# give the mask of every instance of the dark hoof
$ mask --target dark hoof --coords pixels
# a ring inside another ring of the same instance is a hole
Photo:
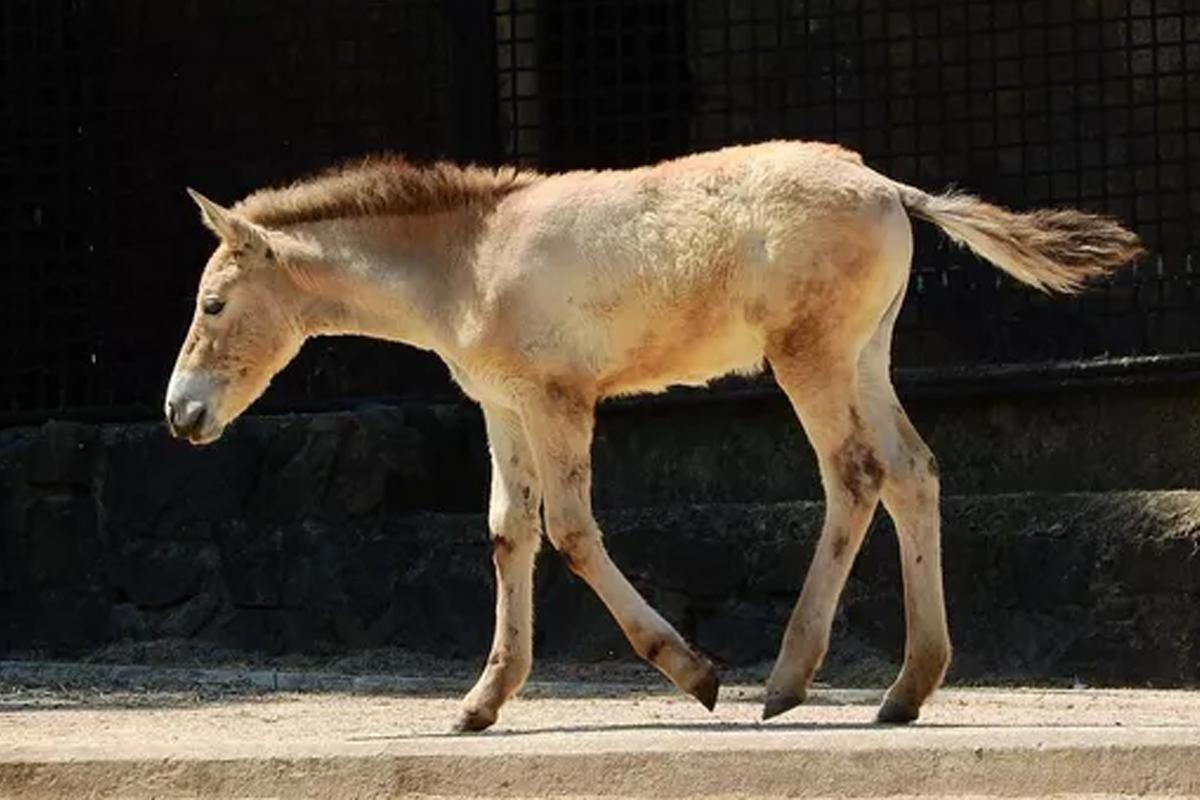
[[[693,696],[710,712],[714,710],[718,697],[720,681],[715,669],[710,666],[707,674],[688,692]]]
[[[903,725],[915,721],[919,715],[919,708],[911,708],[906,705],[890,699],[886,699],[878,711],[875,720],[878,724]]]
[[[803,698],[797,695],[778,691],[769,691],[762,712],[762,719],[766,721],[782,714],[794,708],[803,702]]]
[[[452,732],[460,734],[467,733],[474,733],[483,731],[496,722],[496,716],[482,709],[463,709],[452,728]]]

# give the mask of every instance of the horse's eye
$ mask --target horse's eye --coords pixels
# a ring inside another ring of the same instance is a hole
[[[225,306],[225,301],[219,298],[213,297],[208,297],[203,300],[202,304],[202,308],[205,314],[214,315],[219,314]]]

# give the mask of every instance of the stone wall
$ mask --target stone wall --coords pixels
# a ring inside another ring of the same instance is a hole
[[[214,446],[198,450],[168,439],[160,424],[96,425],[58,423],[0,433],[0,653],[72,654],[123,639],[181,638],[260,652],[339,652],[389,644],[444,656],[482,658],[491,634],[492,578],[483,515],[488,474],[479,413],[465,404],[432,407],[367,408],[347,413],[245,418]],[[1200,632],[1199,494],[1195,390],[1186,385],[959,398],[926,397],[913,403],[918,423],[941,457],[945,488],[946,573],[959,676],[1080,676],[1090,681],[1149,681],[1170,684],[1197,680]],[[595,452],[599,514],[614,556],[657,607],[705,650],[724,663],[748,663],[770,658],[801,584],[821,514],[810,455],[786,406],[776,394],[730,400],[613,405],[602,414]],[[901,651],[903,623],[894,539],[881,513],[847,589],[831,660],[896,659]],[[537,650],[542,655],[582,660],[630,654],[599,602],[546,551],[539,566]]]

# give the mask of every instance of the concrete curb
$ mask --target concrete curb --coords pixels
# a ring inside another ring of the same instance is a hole
[[[1200,778],[1196,767],[1200,747],[1148,747],[994,748],[839,750],[779,750],[755,752],[601,753],[578,755],[482,756],[399,756],[214,760],[94,761],[0,765],[0,791],[14,800],[56,797],[215,797],[364,798],[417,796],[472,797],[822,797],[953,796],[1142,795],[1189,796],[1200,794]]]
[[[1200,796],[1200,694],[1193,692],[1058,690],[948,690],[937,694],[917,725],[901,728],[871,724],[872,709],[833,702],[796,710],[780,721],[760,722],[759,703],[728,696],[711,715],[686,697],[522,698],[507,706],[497,727],[477,737],[446,734],[458,703],[450,698],[275,694],[265,697],[218,697],[183,703],[143,692],[134,704],[108,698],[5,695],[0,716],[0,798],[286,797],[291,798],[464,797],[699,797],[708,798],[948,796]]]

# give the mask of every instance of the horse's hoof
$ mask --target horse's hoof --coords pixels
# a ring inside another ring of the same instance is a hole
[[[804,698],[796,694],[774,690],[768,690],[762,713],[762,719],[766,721],[782,714],[794,708],[802,703]]]
[[[919,716],[919,708],[913,708],[892,699],[886,699],[878,710],[875,720],[878,724],[897,725],[904,725],[915,721]]]
[[[460,713],[452,728],[452,732],[458,734],[481,732],[495,723],[497,717],[495,713],[482,709],[463,709]]]
[[[710,664],[707,672],[701,680],[688,692],[693,696],[710,712],[714,710],[718,696],[720,684],[719,676]]]

